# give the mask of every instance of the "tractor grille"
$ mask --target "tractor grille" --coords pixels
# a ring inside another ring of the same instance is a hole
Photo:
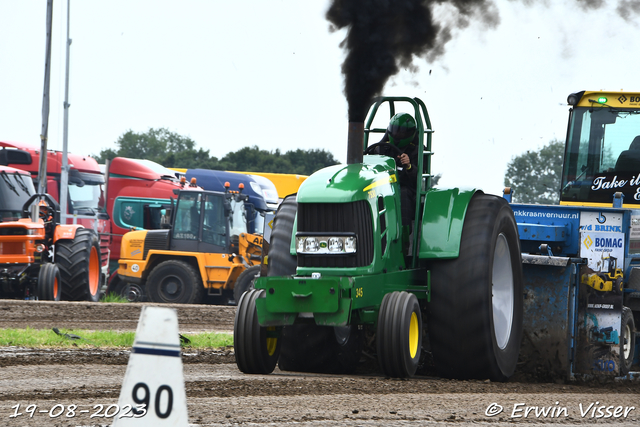
[[[26,249],[25,242],[0,242],[0,255],[26,255]]]
[[[297,231],[306,233],[319,232],[355,232],[357,239],[357,249],[355,254],[341,255],[297,255],[298,267],[357,267],[371,265],[373,258],[373,231],[370,205],[366,200],[349,203],[298,203]]]
[[[170,230],[151,230],[147,232],[145,240],[144,245],[143,259],[146,259],[149,250],[165,250],[169,248],[169,234]]]

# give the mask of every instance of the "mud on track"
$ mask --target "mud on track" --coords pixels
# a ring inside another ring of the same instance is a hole
[[[335,376],[276,372],[267,376],[241,374],[236,368],[232,348],[202,351],[182,350],[190,423],[194,425],[244,424],[249,425],[355,426],[456,425],[478,424],[495,426],[519,424],[590,425],[606,423],[612,425],[640,425],[640,382],[543,383],[518,382],[494,383],[486,381],[455,381],[426,376],[405,380],[389,379],[369,371],[357,376]],[[129,354],[128,350],[73,349],[69,350],[38,350],[9,347],[0,349],[0,426],[61,426],[110,425],[110,419],[90,417],[95,405],[116,405]],[[0,300],[0,328],[35,328],[135,330],[142,304],[74,303],[29,302]],[[176,305],[181,333],[232,330],[235,308],[203,305]],[[58,404],[65,405],[65,413],[55,418],[37,411],[31,419],[24,411],[29,404],[36,404],[39,410],[48,410]],[[621,406],[622,415],[598,418],[595,408],[601,406]],[[87,409],[90,413],[67,418],[65,414],[69,405],[78,405],[77,411]],[[500,414],[490,417],[484,413],[492,402],[504,408]],[[535,416],[535,409],[524,418],[525,406],[547,411],[547,415]],[[19,403],[22,416],[10,418]]]

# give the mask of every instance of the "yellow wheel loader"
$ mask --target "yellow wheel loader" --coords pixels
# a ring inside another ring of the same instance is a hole
[[[170,229],[133,231],[123,235],[118,270],[119,278],[125,282],[138,284],[143,288],[150,301],[168,303],[201,303],[205,296],[227,296],[229,300],[240,297],[244,291],[251,287],[260,264],[262,237],[247,233],[247,219],[253,205],[246,203],[247,196],[238,191],[229,191],[227,185],[227,192],[218,192],[189,189],[179,191],[175,209],[172,213]]]

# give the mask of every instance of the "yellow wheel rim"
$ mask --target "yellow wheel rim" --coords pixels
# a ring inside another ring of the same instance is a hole
[[[410,321],[409,340],[409,347],[411,358],[415,358],[418,350],[419,332],[420,334],[417,315],[415,312],[412,312]]]
[[[266,341],[267,351],[269,356],[273,356],[276,350],[277,346],[277,338],[267,338]],[[268,326],[267,331],[275,331],[275,327],[269,327]]]

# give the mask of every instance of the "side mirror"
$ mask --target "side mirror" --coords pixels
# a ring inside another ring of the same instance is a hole
[[[0,152],[0,165],[8,166],[10,164],[21,164],[28,165],[32,164],[32,158],[30,153],[24,150],[16,149],[9,149],[3,148]]]

